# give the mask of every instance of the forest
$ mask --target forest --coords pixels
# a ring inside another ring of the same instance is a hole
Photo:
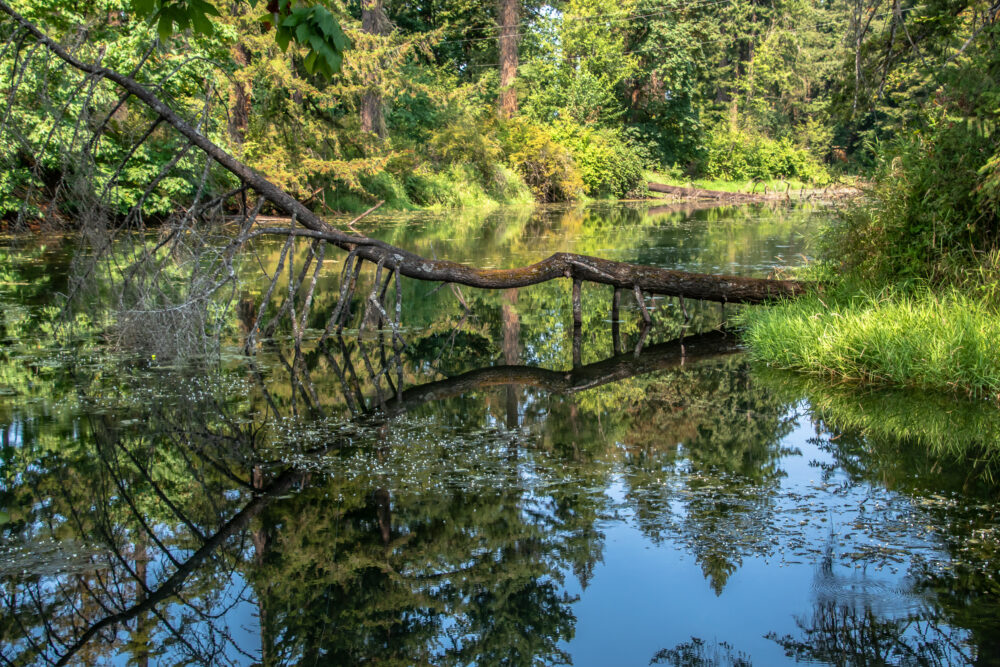
[[[819,187],[850,176],[871,179],[897,163],[911,182],[933,177],[917,171],[923,155],[933,155],[940,174],[960,168],[965,194],[942,192],[925,206],[932,211],[958,207],[956,219],[976,208],[984,215],[961,241],[981,251],[994,224],[997,206],[995,4],[968,2],[742,2],[715,0],[680,2],[581,0],[563,3],[363,2],[359,3],[239,2],[215,4],[193,0],[104,0],[84,5],[52,1],[10,4],[60,42],[75,46],[83,60],[97,60],[125,74],[137,67],[177,108],[200,113],[201,130],[215,142],[318,211],[359,212],[381,199],[393,208],[474,206],[486,203],[643,196],[650,171],[673,180],[784,181]],[[25,44],[3,53],[9,120],[21,139],[5,144],[1,214],[9,224],[40,212],[53,171],[62,169],[73,123],[51,124],[55,108],[66,120],[105,110],[117,100],[100,89],[85,100],[31,68],[19,68]],[[123,212],[135,201],[146,177],[172,156],[171,137],[154,133],[135,150],[130,172],[116,181],[116,204]],[[109,121],[95,163],[94,184],[143,135],[142,115],[125,103]],[[178,180],[143,204],[147,215],[164,215],[194,187]],[[17,214],[29,190],[27,213]]]
[[[0,0],[0,665],[576,665],[995,664],[1000,650],[1000,106],[1000,0],[99,0]]]
[[[881,312],[881,304],[931,288],[945,300],[945,321],[971,312],[970,327],[983,326],[997,283],[1000,195],[996,2],[632,2],[581,0],[563,3],[366,2],[317,4],[279,0],[215,4],[200,0],[105,0],[81,6],[63,2],[14,2],[10,5],[84,60],[138,75],[216,145],[321,216],[361,212],[378,205],[390,210],[482,208],[503,204],[649,197],[649,181],[734,190],[810,191],[848,185],[863,195],[842,208],[816,255],[830,259],[813,271],[850,309]],[[65,71],[30,57],[35,49],[16,39],[2,53],[7,135],[0,157],[0,215],[6,228],[80,227],[86,200],[98,199],[110,220],[162,221],[206,192],[220,195],[234,185],[226,174],[205,174],[192,155],[176,158],[185,141],[111,87],[73,84]],[[847,376],[909,381],[922,371],[845,358],[853,342],[842,342],[830,359],[810,348],[786,355],[754,344],[762,359]],[[914,383],[961,387],[975,394],[1000,389],[1000,372],[987,367],[925,374]],[[789,314],[751,316],[749,341],[769,339],[784,349],[796,347]],[[928,332],[931,347],[945,337],[961,345],[963,330]],[[95,140],[81,141],[87,124],[98,127]],[[799,314],[817,310],[814,302],[797,306]]]

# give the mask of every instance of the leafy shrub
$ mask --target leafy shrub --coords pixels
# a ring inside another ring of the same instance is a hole
[[[481,207],[515,201],[532,201],[531,193],[516,174],[502,165],[495,165],[495,176],[486,183],[481,183],[475,169],[469,164],[452,164],[442,171],[436,172],[425,168],[419,169],[407,175],[404,184],[410,199],[415,205],[460,208]]]
[[[487,124],[478,120],[470,113],[457,113],[450,116],[440,129],[432,134],[428,143],[429,154],[436,166],[459,164],[470,165],[476,172],[479,182],[485,185],[499,177],[499,169],[502,159],[502,151],[497,139],[495,130]]]
[[[759,134],[742,130],[733,131],[726,126],[720,126],[708,133],[706,152],[701,171],[709,178],[731,180],[753,179],[758,180],[768,180],[776,178],[797,178],[803,181],[823,185],[829,181],[829,176],[824,166],[804,148],[796,146],[789,138],[775,140]]]
[[[557,121],[551,135],[571,153],[579,171],[588,195],[595,196],[625,197],[640,190],[643,180],[643,161],[636,150],[626,142],[618,130],[585,126],[568,121]]]
[[[584,184],[572,154],[555,139],[548,128],[525,120],[516,120],[505,124],[501,136],[509,164],[524,180],[537,200],[545,202],[566,201],[577,197],[584,190]]]
[[[395,175],[387,171],[380,171],[374,174],[362,176],[360,180],[363,190],[376,199],[384,201],[389,208],[405,209],[411,207],[405,187]]]
[[[997,251],[1000,246],[1000,200],[997,196],[998,165],[991,153],[1000,150],[1000,131],[990,134],[964,123],[954,123],[944,120],[927,130],[897,138],[880,161],[866,197],[849,209],[826,237],[828,256],[858,274],[890,280],[945,282],[964,282],[984,276],[971,274],[969,268],[978,268],[994,274],[985,276],[985,282],[997,280]]]

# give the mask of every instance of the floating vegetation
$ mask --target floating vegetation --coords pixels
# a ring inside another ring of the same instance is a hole
[[[222,655],[260,657],[261,650],[229,620],[242,612],[259,640],[353,664],[364,660],[421,664],[499,662],[516,652],[530,662],[554,665],[579,656],[585,635],[620,620],[642,634],[642,660],[658,664],[741,663],[779,651],[821,661],[870,637],[871,646],[933,657],[916,634],[961,646],[939,662],[988,650],[987,630],[996,626],[1000,499],[987,455],[996,419],[972,402],[833,389],[753,367],[722,333],[694,334],[675,322],[685,341],[648,341],[636,358],[637,322],[620,327],[628,354],[611,355],[603,311],[585,319],[580,364],[573,364],[556,289],[532,294],[466,297],[472,313],[431,321],[441,291],[412,300],[430,325],[404,331],[414,343],[398,364],[376,337],[352,336],[321,347],[315,338],[271,338],[252,359],[232,348],[185,363],[142,345],[120,346],[93,330],[74,344],[42,331],[0,355],[0,582],[3,615],[22,623],[4,626],[1,655],[17,664],[95,655],[212,664]],[[757,612],[762,598],[745,594],[763,579],[784,624]],[[47,643],[35,599],[68,640]],[[722,608],[743,618],[738,642],[713,612]],[[658,302],[654,317],[671,318],[675,305]],[[592,601],[627,597],[627,601],[594,611]],[[718,310],[692,313],[709,326]],[[718,637],[700,633],[710,622]],[[15,320],[27,333],[33,320]],[[682,605],[669,595],[684,589]]]

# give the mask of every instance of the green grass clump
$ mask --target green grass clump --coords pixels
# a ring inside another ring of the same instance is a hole
[[[938,295],[928,290],[905,293],[893,288],[879,292],[863,291],[821,295],[815,294],[767,308],[746,309],[741,316],[744,339],[753,358],[779,368],[799,370],[841,380],[955,391],[973,396],[1000,399],[1000,314],[990,301],[970,297],[954,289]]]

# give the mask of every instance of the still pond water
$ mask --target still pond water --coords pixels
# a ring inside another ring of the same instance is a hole
[[[718,326],[738,315],[715,304],[652,300],[655,326],[643,336],[634,299],[624,300],[618,347],[611,335],[610,288],[584,287],[584,327],[575,342],[566,281],[495,293],[402,281],[404,353],[397,358],[389,336],[351,329],[321,347],[316,342],[338,294],[339,257],[326,262],[300,355],[281,332],[250,360],[239,345],[282,246],[263,244],[242,259],[240,289],[228,308],[209,309],[223,344],[212,348],[180,317],[172,323],[130,312],[108,327],[110,292],[89,294],[66,326],[58,308],[76,270],[72,239],[0,239],[0,660],[3,664],[270,665],[551,665],[1000,664],[1000,473],[993,456],[1000,448],[1000,418],[995,407],[942,396],[862,391],[756,367]],[[385,216],[364,230],[422,254],[488,266],[516,266],[565,250],[687,270],[758,276],[807,262],[816,233],[831,212],[821,207],[689,209],[600,204],[586,208],[513,209],[486,214]]]

